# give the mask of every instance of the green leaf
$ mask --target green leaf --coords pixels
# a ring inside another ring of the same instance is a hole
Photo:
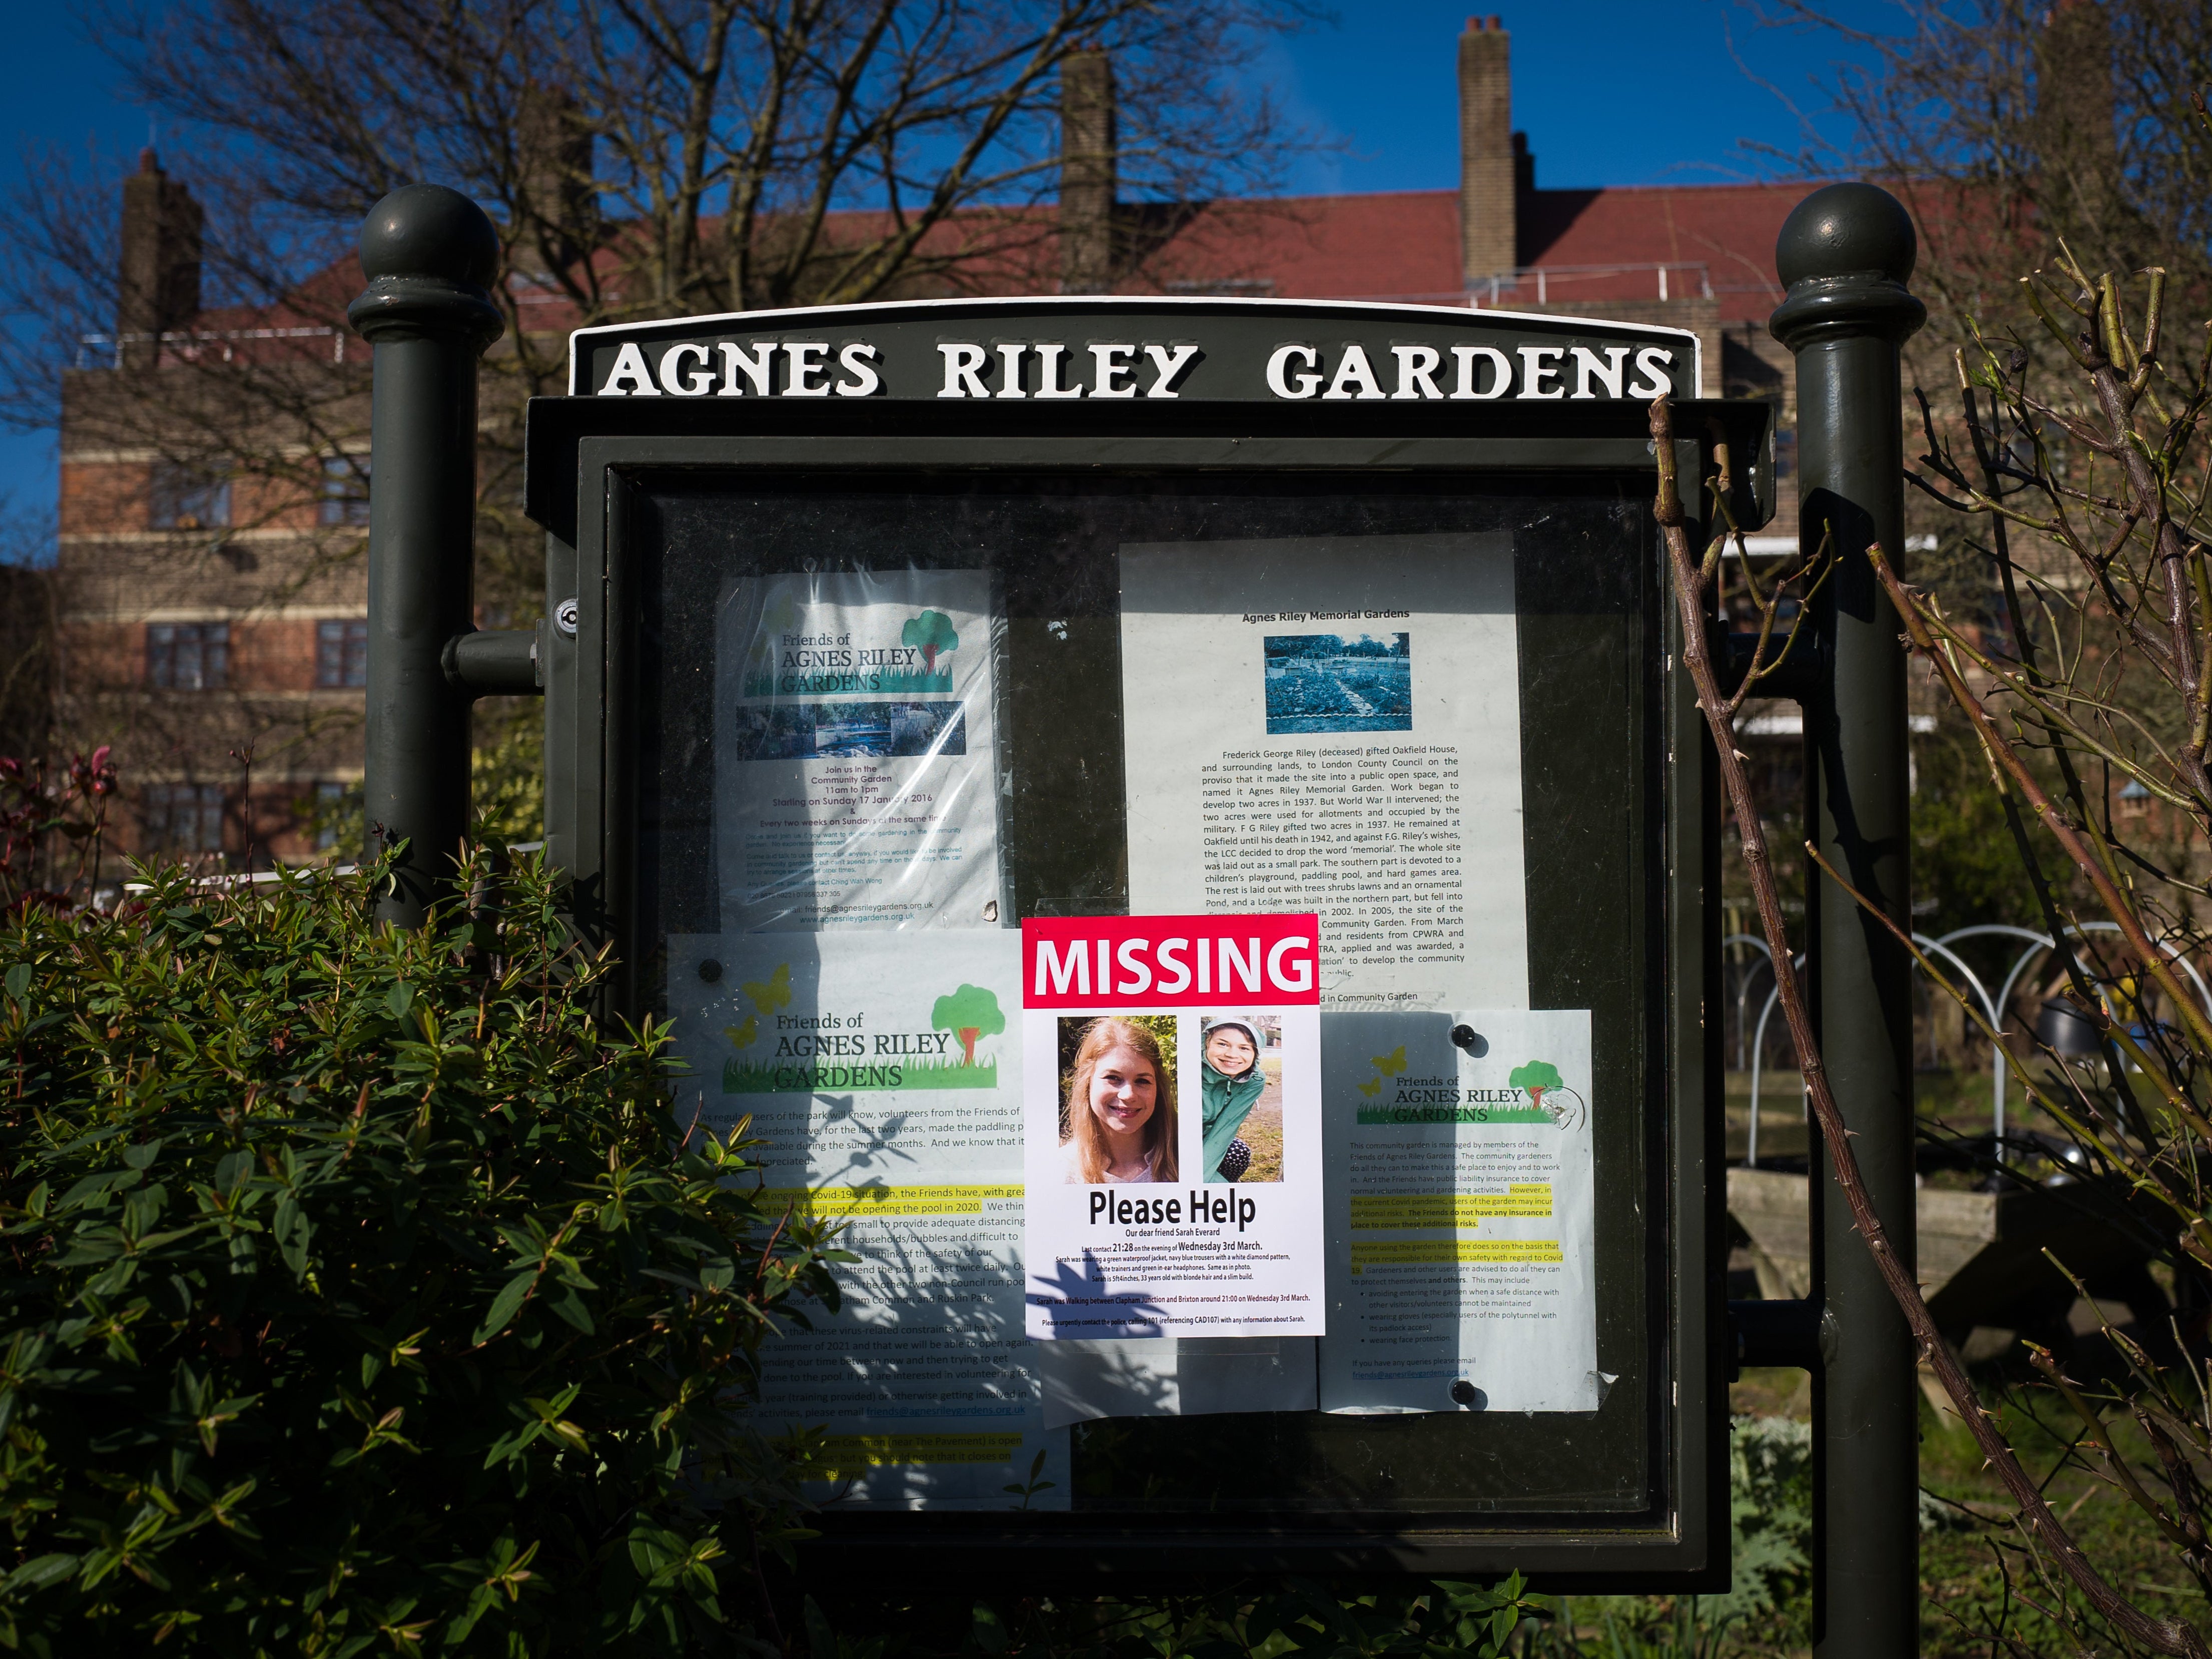
[[[394,1021],[404,1020],[415,1001],[416,994],[414,986],[404,980],[394,984],[385,999],[385,1006]]]
[[[995,1611],[987,1604],[979,1602],[973,1607],[971,1617],[971,1635],[977,1647],[987,1654],[996,1655],[1005,1653],[1009,1644],[1009,1633]]]
[[[304,1279],[307,1270],[307,1249],[311,1234],[311,1225],[295,1194],[288,1189],[278,1197],[270,1224],[270,1233],[285,1263],[296,1279]]]
[[[564,1287],[562,1293],[550,1298],[546,1304],[552,1313],[586,1335],[595,1334],[595,1328],[588,1304],[575,1290]]]
[[[43,1589],[67,1578],[77,1570],[80,1557],[57,1553],[40,1555],[19,1565],[0,1583],[0,1589],[10,1594]],[[12,982],[9,994],[15,994]]]
[[[523,1304],[538,1277],[536,1269],[532,1268],[514,1275],[501,1289],[474,1334],[473,1342],[480,1345],[507,1327]]]
[[[7,994],[21,1007],[27,1010],[33,972],[30,963],[19,962],[8,969],[4,981]]]

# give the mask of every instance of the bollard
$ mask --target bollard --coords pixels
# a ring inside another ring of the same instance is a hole
[[[1925,307],[1905,289],[1917,253],[1915,230],[1903,205],[1875,185],[1843,183],[1814,192],[1791,214],[1778,240],[1778,267],[1788,292],[1770,330],[1796,356],[1802,546],[1810,550],[1830,533],[1841,562],[1814,603],[1816,673],[1804,696],[1808,830],[1826,859],[1909,931],[1908,729],[1901,628],[1864,555],[1873,541],[1903,563],[1902,343],[1924,322]],[[1917,1652],[1917,1402],[1911,1334],[1859,1235],[1816,1138],[1809,1195],[1821,1363],[1814,1368],[1814,1652],[1821,1659],[1892,1659]],[[1878,1212],[1908,1266],[1913,1261],[1915,1216],[1909,959],[1903,947],[1829,878],[1808,878],[1808,998],[1832,1087]]]
[[[369,287],[349,307],[348,319],[374,346],[364,799],[371,854],[404,840],[408,846],[375,907],[379,920],[399,927],[421,926],[434,900],[449,891],[455,862],[468,830],[471,691],[449,667],[449,647],[471,629],[477,359],[504,327],[486,289],[497,273],[499,243],[494,225],[469,198],[440,185],[415,184],[390,193],[372,210],[360,233],[359,256]]]

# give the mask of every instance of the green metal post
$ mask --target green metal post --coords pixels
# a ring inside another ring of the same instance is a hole
[[[1901,344],[1924,321],[1925,309],[1905,288],[1917,257],[1917,234],[1902,204],[1874,185],[1845,183],[1815,191],[1793,212],[1779,236],[1777,265],[1788,290],[1771,331],[1796,354],[1802,539],[1808,550],[1830,535],[1840,562],[1815,604],[1819,672],[1805,703],[1808,830],[1824,856],[1899,926],[1910,929],[1908,727],[1900,624],[1873,576],[1865,550],[1877,540],[1894,562],[1903,556]],[[1914,1343],[1859,1234],[1815,1138],[1812,1235],[1822,1362],[1814,1373],[1815,1457],[1814,1650],[1820,1659],[1895,1659],[1917,1652],[1917,1413]],[[1829,1080],[1878,1213],[1907,1263],[1913,1260],[1915,1218],[1909,956],[1828,878],[1809,884],[1808,957],[1812,1008]]]
[[[471,692],[447,672],[447,645],[472,628],[472,537],[475,509],[477,359],[504,326],[486,290],[497,272],[498,233],[471,200],[442,186],[415,184],[392,192],[369,213],[358,246],[368,288],[349,308],[349,321],[374,345],[368,586],[368,645],[364,796],[373,851],[404,840],[409,846],[376,908],[380,920],[400,927],[418,927],[447,883],[468,829]]]

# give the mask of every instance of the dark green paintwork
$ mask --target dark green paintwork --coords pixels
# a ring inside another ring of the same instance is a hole
[[[372,840],[408,845],[376,907],[379,919],[395,926],[418,927],[450,879],[469,826],[471,692],[447,673],[448,647],[472,627],[472,552],[476,495],[477,359],[502,328],[484,288],[495,276],[498,234],[476,204],[445,187],[417,184],[391,193],[372,210],[361,233],[361,261],[371,284],[348,310],[350,322],[374,344],[372,441],[374,461],[368,544],[368,643],[364,791],[365,820]]]
[[[1813,608],[1818,657],[1826,672],[1805,702],[1807,822],[1821,854],[1898,927],[1909,930],[1909,752],[1902,628],[1864,556],[1874,541],[1903,563],[1901,344],[1925,316],[1905,287],[1917,252],[1912,222],[1898,201],[1872,185],[1846,184],[1817,191],[1795,210],[1782,234],[1778,261],[1791,285],[1772,330],[1796,355],[1802,534],[1808,547],[1830,532],[1841,563]],[[1816,1290],[1827,1335],[1814,1377],[1816,1461],[1814,1601],[1817,1659],[1889,1659],[1918,1651],[1918,1414],[1915,1342],[1852,1219],[1826,1159],[1815,1158],[1812,1237]],[[1916,1218],[1910,961],[1903,947],[1832,879],[1820,877],[1808,897],[1808,966],[1813,1012],[1832,1088],[1877,1212],[1904,1263],[1912,1265]]]
[[[554,859],[576,877],[579,921],[614,937],[630,967],[626,1012],[653,1006],[659,933],[678,926],[668,848],[640,842],[637,811],[669,824],[661,739],[698,755],[698,738],[659,729],[669,715],[652,676],[664,550],[702,531],[727,535],[734,558],[784,533],[761,503],[854,477],[876,489],[1013,490],[1180,491],[1345,489],[1400,505],[1442,491],[1500,501],[1607,489],[1636,529],[1623,550],[1597,545],[1524,585],[1523,744],[1551,757],[1530,775],[1531,934],[1548,945],[1531,980],[1538,1005],[1619,1007],[1615,1043],[1645,1056],[1617,1085],[1635,1109],[1613,1119],[1604,1162],[1626,1181],[1608,1206],[1601,1294],[1634,1358],[1600,1423],[1444,1417],[1421,1421],[1245,1419],[1281,1479],[1344,1492],[1343,1508],[1323,1513],[1243,1504],[1164,1502],[1158,1515],[851,1516],[834,1528],[834,1572],[956,1573],[977,1559],[1020,1558],[1025,1583],[1137,1571],[1156,1580],[1276,1570],[1500,1574],[1516,1566],[1559,1587],[1717,1588],[1726,1572],[1723,1226],[1709,1097],[1717,1076],[1701,1018],[1715,963],[1711,781],[1648,514],[1652,474],[1646,409],[1635,403],[1277,402],[673,398],[538,399],[531,408],[528,503],[548,529],[548,611],[578,599],[574,643],[555,633],[548,656],[549,830]],[[1746,475],[1735,507],[1748,528],[1763,523],[1771,496],[1771,438],[1764,406],[1684,404],[1677,409],[1685,476],[1711,471],[1700,452],[1721,423]],[[1424,1437],[1457,1424],[1493,1498],[1473,1510],[1408,1514],[1374,1470],[1438,1463]],[[1613,1470],[1574,1502],[1512,1500],[1496,1472],[1557,1435],[1553,1459]],[[1613,957],[1577,955],[1577,939],[1619,931],[1626,919],[1643,939],[1614,989],[1597,989]],[[1167,1442],[1207,1437],[1208,1419],[1146,1425],[1159,1467],[1195,1467]],[[1028,337],[1053,337],[1064,313],[1125,315],[1088,302],[1039,303]],[[866,557],[865,520],[822,520],[825,546]],[[1577,708],[1642,711],[1604,737]],[[1036,881],[1074,891],[1088,866],[1080,859]],[[1386,343],[1435,321],[1371,318]],[[1340,1467],[1335,1443],[1401,1449]],[[1271,339],[1303,319],[1280,307],[1264,320]],[[1008,619],[1017,679],[1026,633],[1018,614]]]

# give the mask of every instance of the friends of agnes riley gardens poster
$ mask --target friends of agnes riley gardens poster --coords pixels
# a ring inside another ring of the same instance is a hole
[[[1325,1316],[1317,917],[1310,914],[1027,919],[1023,924],[1025,1334],[1035,1340],[1322,1335]]]

